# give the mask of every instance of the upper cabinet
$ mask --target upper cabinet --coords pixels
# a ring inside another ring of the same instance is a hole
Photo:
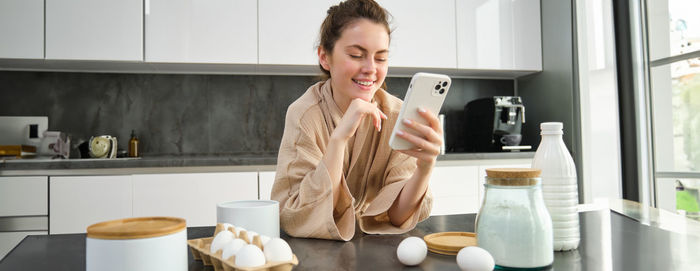
[[[398,0],[380,0],[377,2],[390,12],[390,24],[393,30],[391,38],[389,63],[390,67],[413,67],[444,68],[457,69],[455,26],[455,0],[412,1]]]
[[[484,0],[480,1],[464,0],[456,0],[457,16],[456,20],[458,68],[463,69],[498,70],[515,70],[538,71],[542,70],[542,63],[540,19],[540,0]]]
[[[0,40],[0,58],[40,59],[44,59],[44,0],[2,0],[0,3]]]
[[[143,61],[143,0],[122,0],[118,1],[106,0],[54,0],[46,2],[45,18],[46,22],[46,59],[64,60],[92,60],[115,61]]]
[[[145,0],[145,62],[183,63],[226,63],[257,64],[257,0],[209,0],[205,1],[189,0]]]
[[[293,1],[279,0],[258,0],[259,64],[306,65],[318,65],[318,60],[316,48],[318,44],[318,34],[329,7],[340,2],[336,0],[297,0]]]
[[[0,42],[0,69],[147,72],[262,74],[303,75],[319,74],[317,51],[320,28],[330,6],[338,4],[340,0],[135,0],[112,1],[108,0],[0,0],[0,37],[7,38]],[[392,31],[389,56],[389,76],[409,76],[419,71],[437,72],[459,77],[514,78],[542,70],[540,0],[377,0],[389,12]],[[70,60],[66,61],[25,61],[25,59]]]

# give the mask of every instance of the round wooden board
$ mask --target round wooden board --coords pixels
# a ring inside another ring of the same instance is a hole
[[[440,233],[435,233],[424,236],[423,238],[427,245],[429,250],[435,253],[450,255],[455,255],[463,248],[467,246],[477,246],[477,241],[476,234],[472,232],[438,232]]]

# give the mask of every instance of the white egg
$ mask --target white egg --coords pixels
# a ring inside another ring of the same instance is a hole
[[[425,243],[421,238],[415,237],[408,237],[403,240],[399,245],[397,249],[397,256],[400,262],[407,266],[411,266],[420,264],[425,258],[427,254],[427,247]]]
[[[258,233],[253,231],[247,231],[247,235],[248,237],[251,241],[252,243],[252,241],[257,234],[258,236]]]
[[[260,266],[265,264],[265,257],[261,249],[254,245],[248,244],[241,248],[236,254],[235,261],[235,265],[242,267],[255,267]]]
[[[227,244],[232,241],[233,237],[233,233],[229,231],[220,231],[214,238],[211,244],[210,251],[211,253],[215,253],[220,249],[221,249]]]
[[[264,246],[264,254],[267,261],[275,262],[288,261],[292,260],[293,255],[290,247],[286,241],[280,238],[271,238]]]
[[[247,245],[247,243],[241,239],[237,238],[235,238],[230,242],[223,248],[222,257],[223,259],[227,259],[232,256],[236,254],[243,246]]]
[[[246,229],[242,227],[234,227],[235,229],[236,236],[240,236],[240,232],[242,231],[246,231]]]
[[[495,265],[494,259],[490,253],[482,248],[474,246],[469,246],[461,249],[458,253],[456,257],[457,263],[461,270],[466,271],[490,271],[494,269]]]
[[[260,235],[260,238],[263,245],[264,247],[271,239],[271,238],[265,235]]]
[[[229,228],[233,228],[233,225],[228,223],[222,223],[222,229],[224,230],[228,230]]]

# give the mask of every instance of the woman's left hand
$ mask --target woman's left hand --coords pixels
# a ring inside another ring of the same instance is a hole
[[[398,130],[396,135],[412,143],[417,147],[407,150],[400,150],[398,151],[417,158],[417,165],[419,170],[429,173],[431,168],[434,166],[436,159],[440,152],[440,148],[443,141],[443,130],[436,115],[431,112],[421,108],[417,109],[421,116],[428,121],[428,125],[425,125],[412,120],[406,119],[403,120],[404,126],[408,127],[418,132],[418,135],[414,135],[406,131]]]

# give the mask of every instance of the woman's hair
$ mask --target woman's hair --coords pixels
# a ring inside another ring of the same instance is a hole
[[[325,19],[321,25],[319,39],[319,46],[329,54],[331,54],[337,41],[341,36],[343,30],[350,24],[359,19],[367,19],[375,23],[383,25],[386,28],[387,34],[391,35],[388,19],[390,15],[386,10],[373,0],[347,0],[329,8]],[[322,78],[326,79],[330,77],[330,72],[322,67],[319,62],[319,67],[323,73]]]

